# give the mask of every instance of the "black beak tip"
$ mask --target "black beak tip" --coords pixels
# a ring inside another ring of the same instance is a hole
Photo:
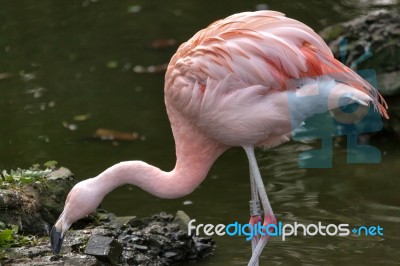
[[[61,235],[61,232],[57,231],[57,228],[55,227],[53,227],[50,233],[50,237],[51,247],[54,254],[59,254],[60,251],[62,246],[63,239]]]

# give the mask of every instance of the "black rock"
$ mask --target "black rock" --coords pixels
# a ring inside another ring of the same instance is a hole
[[[117,265],[120,259],[122,252],[122,248],[121,244],[114,239],[113,238],[99,235],[92,235],[89,240],[86,246],[85,250],[85,254],[95,256],[98,260],[103,261],[109,263],[113,265]]]

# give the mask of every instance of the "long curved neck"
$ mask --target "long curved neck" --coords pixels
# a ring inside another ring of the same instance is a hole
[[[137,186],[154,195],[163,198],[175,198],[182,197],[192,192],[204,179],[213,163],[227,148],[208,138],[196,128],[185,122],[185,120],[173,116],[171,123],[176,145],[176,155],[177,159],[175,167],[171,172],[164,172],[158,168],[141,161],[128,161],[119,163],[109,168],[100,174],[95,178],[96,188],[103,197],[112,190],[119,186],[126,184],[131,184]]]

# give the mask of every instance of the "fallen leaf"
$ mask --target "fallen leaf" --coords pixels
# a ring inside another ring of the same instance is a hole
[[[178,42],[174,39],[156,39],[158,40],[153,40],[150,44],[150,46],[154,49],[162,49],[174,47],[177,43]]]
[[[108,129],[102,128],[98,128],[100,129],[97,129],[94,135],[95,138],[98,138],[102,140],[108,140],[133,141],[139,139],[139,134],[135,132],[125,132]]]
[[[90,114],[90,113],[86,114],[83,114],[74,116],[73,119],[75,121],[84,121],[89,119],[91,115]]]
[[[9,78],[13,76],[11,73],[3,72],[5,73],[0,73],[0,80]]]

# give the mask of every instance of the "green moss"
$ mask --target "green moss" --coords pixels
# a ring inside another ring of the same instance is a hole
[[[49,173],[53,171],[57,162],[55,161],[49,161],[44,164],[45,169],[43,170],[40,169],[40,165],[36,164],[28,169],[21,169],[19,168],[15,170],[11,170],[9,174],[5,169],[0,174],[0,189],[6,189],[8,188],[26,184],[31,184],[37,182],[44,182],[46,177]]]
[[[44,170],[40,169],[40,165],[36,164],[28,169],[21,169],[11,170],[9,173],[5,170],[1,171],[0,176],[0,189],[10,189],[13,191],[20,191],[20,187],[24,185],[36,183],[44,183],[48,174],[52,172],[57,162],[52,161],[44,163]],[[25,236],[18,233],[19,229],[18,225],[10,224],[7,225],[0,221],[0,256],[2,256],[5,250],[10,247],[17,247],[35,244],[37,240],[36,236],[28,235]]]
[[[6,224],[0,222],[0,256],[7,248],[12,247],[19,247],[29,245],[34,245],[37,241],[36,237],[31,235],[25,236],[19,235],[18,232],[19,229],[17,225],[4,225]]]
[[[343,34],[344,28],[343,26],[339,25],[335,25],[330,27],[325,30],[324,30],[323,34],[325,35],[325,39],[329,41],[333,40],[337,38]]]

